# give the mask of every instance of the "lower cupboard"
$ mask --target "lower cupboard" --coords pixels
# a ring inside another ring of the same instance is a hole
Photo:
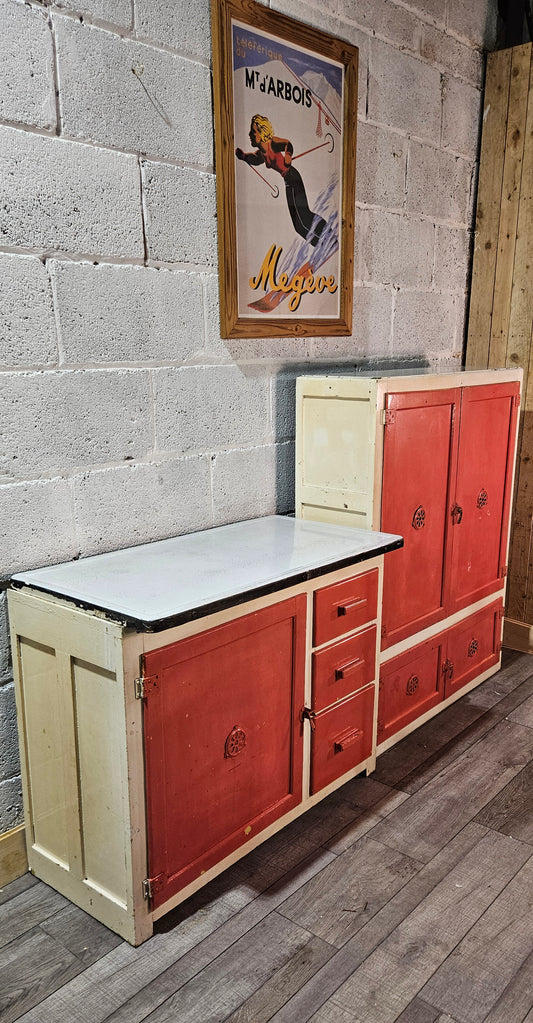
[[[435,636],[382,664],[380,668],[377,737],[378,746],[479,677],[486,671],[499,663],[501,648],[501,633],[504,610],[503,601],[499,599]]]

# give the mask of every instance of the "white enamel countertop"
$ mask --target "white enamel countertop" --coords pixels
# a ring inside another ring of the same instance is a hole
[[[277,516],[272,516],[232,524],[58,565],[19,573],[13,576],[13,582],[69,598],[80,605],[107,611],[111,615],[156,630],[188,620],[350,564],[354,564],[403,545],[401,536]]]

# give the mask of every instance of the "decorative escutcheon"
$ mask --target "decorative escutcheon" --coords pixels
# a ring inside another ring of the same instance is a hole
[[[473,638],[469,645],[468,650],[468,655],[469,657],[473,657],[476,653],[479,645],[477,640]]]
[[[488,502],[488,495],[486,490],[482,489],[479,494],[477,500],[477,507],[480,509],[486,506]]]
[[[417,690],[419,686],[419,678],[414,674],[407,680],[406,691],[406,695],[413,695]]]
[[[244,730],[241,728],[234,726],[234,727],[227,737],[225,744],[225,757],[235,757],[243,750],[246,745],[246,736]]]
[[[425,508],[421,505],[418,506],[413,515],[412,523],[412,527],[417,530],[423,528],[425,524]]]

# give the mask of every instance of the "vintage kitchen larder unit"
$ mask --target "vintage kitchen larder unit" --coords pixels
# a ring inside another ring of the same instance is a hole
[[[384,553],[396,557],[402,537],[272,516],[15,575],[9,599],[20,735],[29,865],[35,874],[136,945],[152,933],[153,921],[356,773],[375,768],[377,660]]]
[[[384,568],[377,753],[382,751],[499,668],[521,374],[521,369],[459,373],[385,376],[302,377],[297,382],[296,515],[306,521],[321,521],[401,533],[405,546]]]

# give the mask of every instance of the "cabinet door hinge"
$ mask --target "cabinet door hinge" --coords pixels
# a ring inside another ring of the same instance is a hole
[[[383,409],[381,413],[381,424],[384,426],[388,426],[392,425],[395,421],[395,411],[388,409]]]
[[[503,579],[507,576],[507,566],[503,564],[500,568],[499,573],[499,577]]]
[[[144,699],[155,690],[159,688],[159,676],[157,674],[149,676],[142,676],[134,680],[135,692],[135,698],[140,700]]]
[[[153,878],[147,878],[142,881],[142,891],[144,900],[149,901],[153,900],[154,896],[162,889],[164,880],[162,873]]]
[[[517,408],[520,406],[521,400],[520,393],[513,395],[513,406]]]

